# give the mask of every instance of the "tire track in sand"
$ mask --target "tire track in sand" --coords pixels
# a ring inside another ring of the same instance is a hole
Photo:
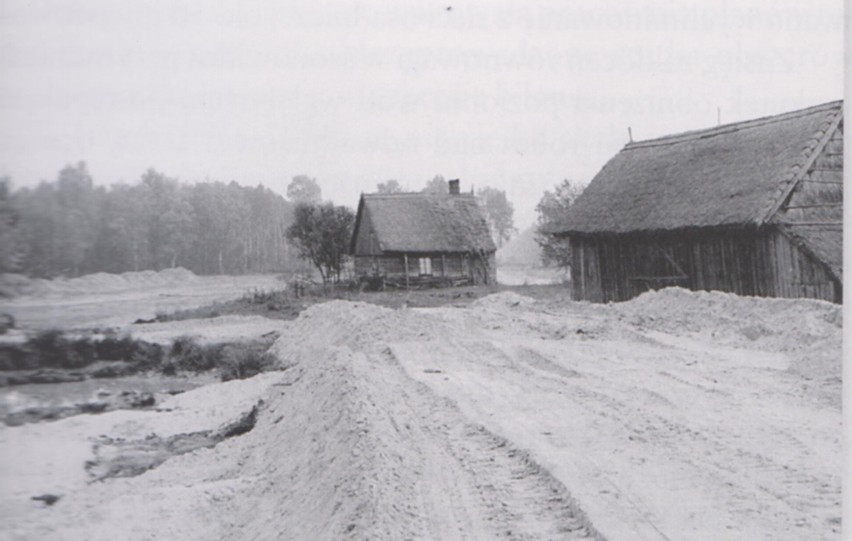
[[[362,368],[368,372],[366,380],[371,382],[370,399],[378,407],[386,411],[395,430],[405,433],[407,445],[416,452],[412,464],[417,475],[416,494],[423,537],[431,539],[509,539],[526,540],[549,539],[603,539],[571,496],[567,488],[523,451],[513,447],[510,443],[466,419],[452,401],[438,396],[426,385],[409,378],[389,347],[380,347],[369,353]]]

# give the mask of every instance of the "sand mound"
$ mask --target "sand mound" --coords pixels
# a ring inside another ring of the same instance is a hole
[[[611,305],[615,311],[627,317],[627,321],[637,326],[661,330],[674,335],[695,334],[709,335],[721,345],[752,348],[766,351],[790,353],[791,369],[814,377],[829,376],[840,377],[841,363],[836,354],[840,349],[842,322],[842,306],[827,302],[808,299],[788,299],[747,297],[721,292],[692,291],[680,288],[667,288],[657,291],[647,292],[632,300]]]
[[[19,275],[3,275],[0,279],[0,289],[8,296],[19,296],[23,295],[40,296],[92,294],[103,293],[110,293],[145,287],[158,287],[193,282],[199,278],[188,269],[176,268],[159,271],[148,270],[136,272],[128,272],[119,274],[97,273],[69,279],[63,278],[57,278],[52,280],[40,279],[32,279]]]
[[[410,309],[394,310],[367,303],[336,300],[311,306],[300,314],[299,318],[282,329],[280,337],[271,350],[286,364],[296,363],[303,359],[310,359],[326,348],[345,346],[358,349],[365,349],[384,341],[419,341],[455,335],[459,331],[451,327],[441,318],[430,314],[428,310]]]
[[[662,290],[645,293],[632,300],[614,305],[617,311],[632,317],[632,323],[665,328],[668,332],[711,330],[723,336],[733,337],[738,336],[747,340],[759,340],[769,337],[775,338],[779,345],[812,344],[819,340],[836,335],[838,330],[842,328],[842,306],[827,302],[807,299],[787,299],[746,297],[720,292],[691,291],[680,288],[667,288]]]

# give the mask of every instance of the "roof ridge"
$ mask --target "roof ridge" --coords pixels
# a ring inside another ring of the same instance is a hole
[[[366,193],[362,194],[363,197],[376,198],[392,198],[413,197],[437,197],[443,198],[476,197],[472,194],[466,193],[455,194],[427,192],[397,192],[393,193]]]
[[[822,111],[833,111],[838,108],[842,110],[843,100],[841,99],[794,111],[745,120],[713,127],[667,135],[651,139],[629,143],[621,150],[623,151],[641,148],[647,148],[662,146],[733,133],[742,129],[749,129],[813,114]]]

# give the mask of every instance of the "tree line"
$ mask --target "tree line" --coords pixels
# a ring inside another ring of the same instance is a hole
[[[0,272],[18,272],[37,277],[74,276],[95,272],[118,272],[162,269],[180,266],[201,274],[265,272],[281,270],[296,263],[297,255],[286,239],[285,232],[292,219],[295,205],[264,186],[245,187],[233,182],[206,182],[190,186],[153,169],[145,172],[135,185],[117,184],[107,187],[95,185],[84,162],[62,168],[55,181],[45,181],[33,188],[21,188],[12,192],[10,178],[0,179]]]

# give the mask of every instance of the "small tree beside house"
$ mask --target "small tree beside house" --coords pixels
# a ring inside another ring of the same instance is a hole
[[[339,282],[348,252],[354,221],[354,214],[349,208],[328,203],[314,205],[302,203],[296,206],[293,224],[287,229],[286,236],[296,247],[300,257],[312,263],[319,271],[324,284],[330,281]]]

